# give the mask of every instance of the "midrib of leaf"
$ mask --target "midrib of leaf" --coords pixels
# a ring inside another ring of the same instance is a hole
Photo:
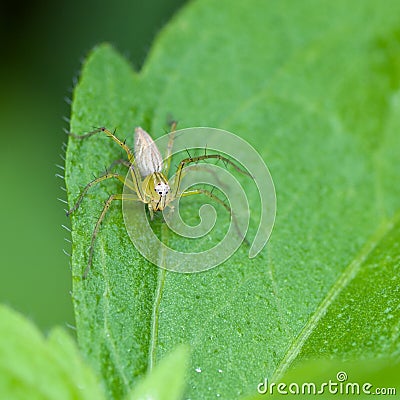
[[[290,346],[287,351],[284,357],[277,367],[271,379],[271,382],[276,382],[280,380],[290,367],[300,352],[303,346],[318,324],[321,319],[326,313],[329,307],[336,299],[342,291],[356,276],[358,272],[369,256],[384,239],[390,234],[393,229],[400,221],[400,213],[397,213],[391,220],[385,223],[380,227],[376,231],[358,254],[342,273],[336,282],[329,291],[324,299],[312,315],[300,333]]]
[[[128,391],[130,388],[129,381],[123,368],[120,359],[118,352],[118,344],[115,339],[110,328],[109,323],[109,304],[108,295],[110,290],[109,283],[109,278],[106,264],[105,260],[106,254],[103,246],[101,246],[101,261],[102,269],[105,280],[105,287],[103,295],[105,299],[104,322],[104,330],[106,341],[108,341],[111,347],[112,355],[119,374],[123,382],[125,387],[125,391]]]
[[[156,362],[157,356],[157,344],[158,338],[159,318],[162,296],[167,274],[167,270],[158,266],[157,286],[154,298],[152,313],[151,323],[149,348],[148,357],[148,366],[147,370],[150,372],[154,367]],[[168,239],[170,232],[165,223],[161,227],[161,238],[164,244],[168,246]],[[166,253],[166,248],[163,246],[160,255],[160,264],[161,266],[165,265]]]
[[[156,360],[156,354],[158,334],[159,318],[160,308],[163,291],[166,275],[166,270],[162,268],[159,268],[158,275],[157,289],[156,290],[153,306],[151,324],[151,333],[149,345],[148,367],[148,371],[151,371],[154,367]],[[162,260],[165,259],[165,254],[163,251],[161,258]]]

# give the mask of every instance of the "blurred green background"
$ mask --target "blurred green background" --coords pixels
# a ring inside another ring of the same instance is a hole
[[[57,198],[65,198],[65,194],[59,187],[64,185],[62,180],[55,177],[55,173],[64,174],[55,165],[64,163],[60,157],[62,144],[66,138],[62,128],[69,128],[63,117],[68,117],[70,110],[65,98],[71,98],[74,77],[78,76],[81,62],[92,47],[101,42],[108,41],[127,57],[138,70],[141,66],[156,34],[183,4],[185,0],[145,0],[97,1],[89,0],[13,2],[9,0],[1,2],[0,17],[1,46],[0,83],[0,120],[1,132],[0,169],[1,185],[0,216],[1,230],[0,237],[1,249],[0,300],[27,315],[45,331],[53,325],[74,324],[70,292],[71,283],[69,260],[62,252],[63,247],[69,252],[68,233],[60,225],[70,226],[63,210],[65,206]]]

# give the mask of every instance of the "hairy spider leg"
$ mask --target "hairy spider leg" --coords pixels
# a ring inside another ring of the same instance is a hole
[[[102,211],[92,234],[91,243],[89,251],[89,255],[88,264],[85,270],[83,277],[85,279],[90,268],[92,263],[94,248],[94,244],[101,224],[110,205],[113,200],[122,200],[122,195],[111,195],[107,201]],[[95,185],[105,180],[114,178],[129,186],[132,191],[134,188],[129,181],[125,181],[124,177],[118,174],[106,173],[106,174],[88,183],[83,190],[73,208],[72,208],[67,212],[67,216],[71,215],[75,211],[77,210],[88,190]],[[130,195],[124,195],[124,200],[127,196],[131,200],[140,201],[136,194]]]
[[[166,176],[168,177],[171,161],[172,155],[172,151],[177,123],[176,121],[172,121],[171,124],[169,135],[169,139],[165,158],[165,164],[164,171]]]
[[[84,139],[94,135],[98,133],[103,132],[122,148],[126,152],[130,166],[130,171],[132,179],[133,184],[135,188],[134,190],[138,196],[141,201],[145,202],[144,195],[140,184],[141,180],[141,176],[139,171],[136,165],[134,155],[130,149],[125,142],[116,137],[114,133],[104,127],[100,127],[86,134],[82,135],[78,135],[71,133],[68,134],[75,138],[80,139]]]
[[[93,180],[86,185],[79,196],[78,199],[74,205],[71,209],[67,211],[66,215],[68,216],[70,215],[77,210],[81,203],[84,197],[90,188],[101,182],[105,180],[114,178],[117,179],[123,183],[124,183],[125,179],[123,176],[115,173],[107,173]]]
[[[252,177],[248,172],[238,166],[231,160],[219,154],[204,154],[204,155],[193,157],[189,157],[182,160],[179,164],[176,171],[176,177],[174,180],[174,187],[172,191],[172,198],[176,198],[178,195],[183,172],[184,168],[186,165],[208,159],[218,159],[223,161],[224,163],[232,165],[233,168],[239,172],[245,175]]]
[[[84,139],[94,135],[100,132],[104,132],[109,137],[113,139],[118,145],[124,149],[128,157],[128,161],[122,159],[114,161],[110,168],[111,168],[118,164],[122,164],[128,167],[132,178],[132,181],[125,180],[125,178],[118,174],[105,172],[107,173],[102,176],[95,179],[87,184],[81,193],[73,208],[66,213],[69,215],[75,211],[79,206],[88,190],[96,184],[105,180],[113,178],[117,179],[127,186],[137,194],[130,194],[132,195],[122,194],[114,194],[109,197],[104,206],[99,218],[96,223],[91,240],[88,263],[83,275],[83,279],[86,278],[91,266],[93,258],[95,240],[97,236],[102,222],[113,200],[121,200],[126,199],[145,202],[145,198],[141,186],[140,174],[135,164],[134,155],[126,144],[119,139],[110,131],[105,128],[99,128],[84,135],[77,135],[70,133],[69,135],[75,138]]]
[[[206,195],[207,196],[222,205],[230,214],[236,230],[239,236],[240,237],[244,239],[245,243],[249,245],[249,241],[245,238],[240,229],[237,219],[234,214],[230,206],[227,204],[217,196],[212,193],[213,192],[205,189],[194,189],[192,190],[188,190],[181,193],[181,197],[185,197],[193,195],[202,194]]]
[[[103,220],[113,201],[118,200],[127,200],[140,201],[138,197],[134,194],[130,195],[126,194],[114,194],[109,196],[108,200],[105,203],[103,209],[97,222],[94,229],[91,240],[91,246],[90,244],[88,263],[83,274],[82,279],[86,279],[88,273],[91,267],[94,251],[94,245]]]
[[[229,159],[219,154],[213,154],[209,155],[205,153],[204,155],[195,157],[190,157],[182,160],[178,166],[176,174],[176,178],[174,181],[174,188],[172,191],[172,195],[175,199],[178,195],[181,181],[183,176],[185,172],[185,165],[208,159],[217,159],[222,160],[225,164],[229,164],[233,166],[235,170],[245,175],[252,177],[252,175],[238,166],[233,162]],[[199,194],[203,194],[211,198],[216,201],[223,206],[230,214],[234,223],[235,227],[240,237],[244,237],[240,229],[237,219],[232,210],[231,207],[218,197],[211,192],[205,189],[194,189],[183,192],[179,195],[183,197]],[[245,241],[248,245],[249,243],[246,238],[244,238]]]
[[[181,193],[180,197],[185,197],[199,194],[203,194],[209,197],[220,204],[232,215],[232,211],[229,205],[227,204],[217,196],[215,195],[210,191],[205,189],[199,189],[188,190]]]
[[[128,168],[130,168],[132,164],[128,161],[124,159],[118,159],[114,161],[113,161],[107,169],[106,171],[109,172],[116,166],[121,164]]]

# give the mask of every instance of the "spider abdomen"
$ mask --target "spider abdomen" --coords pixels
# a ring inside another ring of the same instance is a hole
[[[135,160],[140,172],[143,178],[156,172],[160,172],[163,168],[163,160],[161,154],[154,141],[147,132],[140,127],[136,127],[134,137]]]

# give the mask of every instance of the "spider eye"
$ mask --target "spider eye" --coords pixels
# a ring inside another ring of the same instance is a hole
[[[157,183],[159,184],[155,185],[154,190],[157,194],[163,197],[167,195],[169,192],[169,188],[168,184],[162,183]]]

